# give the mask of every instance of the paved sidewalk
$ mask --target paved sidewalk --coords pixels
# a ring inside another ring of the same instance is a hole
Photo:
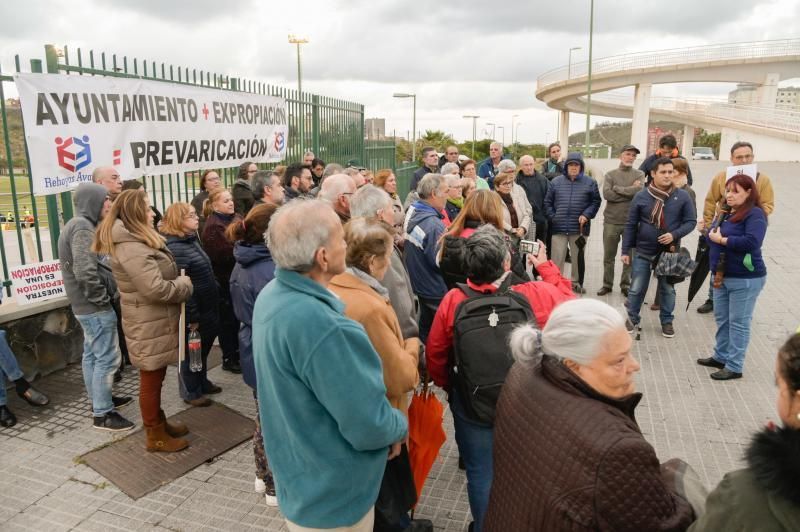
[[[20,420],[16,427],[0,431],[0,530],[73,530],[284,530],[279,510],[266,507],[262,496],[253,493],[254,468],[251,442],[246,442],[136,502],[130,499],[94,471],[76,461],[76,457],[113,439],[111,435],[92,430],[90,407],[84,392],[80,368],[76,365],[36,383],[53,401],[46,409],[32,409],[11,393],[8,404]],[[694,309],[705,299],[702,291],[686,314],[686,284],[679,285],[674,339],[661,338],[657,313],[643,308],[643,334],[635,349],[642,366],[637,383],[644,396],[636,415],[645,437],[654,445],[661,461],[677,456],[689,462],[710,489],[727,471],[741,466],[742,454],[752,432],[769,419],[775,419],[774,357],[778,346],[800,323],[800,261],[793,212],[800,199],[800,188],[794,180],[800,172],[800,164],[766,163],[760,167],[772,177],[777,197],[776,213],[771,219],[765,250],[769,273],[767,285],[756,306],[752,340],[742,381],[719,383],[711,381],[708,369],[696,366],[693,359],[710,354],[715,330],[713,317],[698,315]],[[463,472],[458,470],[450,413],[446,417],[447,440],[428,480],[416,515],[431,519],[438,530],[464,531],[470,519]],[[250,391],[240,379],[216,367],[209,376],[224,389],[215,399],[248,416],[256,414]],[[591,297],[601,287],[601,224],[596,223],[588,246],[587,291]],[[725,163],[692,163],[700,203],[713,173]],[[168,416],[186,407],[178,397],[175,372],[171,370],[164,388],[165,408]],[[137,395],[138,377],[130,370],[115,393]],[[136,401],[121,412],[141,426]],[[622,299],[617,288],[603,300],[622,308]],[[696,237],[689,237],[683,244],[694,252]]]

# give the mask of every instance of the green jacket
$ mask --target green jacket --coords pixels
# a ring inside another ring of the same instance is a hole
[[[800,442],[800,431],[785,428],[773,431],[768,429],[756,435],[747,453],[748,468],[728,473],[707,499],[705,514],[689,528],[689,532],[712,531],[736,532],[740,531],[777,532],[800,530],[800,458],[796,451]]]

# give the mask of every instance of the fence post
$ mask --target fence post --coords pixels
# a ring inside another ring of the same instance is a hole
[[[359,131],[360,136],[359,140],[360,144],[360,154],[361,152],[360,161],[361,166],[366,166],[365,136],[364,105],[359,105],[359,114],[360,124]]]
[[[50,244],[53,258],[58,257],[58,241],[60,234],[60,226],[58,212],[58,202],[55,195],[48,195],[46,198],[48,225],[48,229],[50,233]],[[31,67],[31,72],[36,73],[42,73],[42,61],[38,59],[31,59],[30,63]],[[33,190],[30,191],[33,195]]]
[[[318,158],[322,158],[320,152],[320,127],[319,104],[319,96],[315,94],[312,97],[312,143],[313,147],[312,150]]]
[[[59,73],[59,62],[58,53],[55,46],[47,44],[49,45],[45,45],[45,51],[46,71],[50,74],[55,74]],[[60,194],[61,200],[62,215],[64,223],[70,220],[73,216],[73,205],[71,192],[64,192]],[[49,202],[48,204],[48,211],[49,209]]]

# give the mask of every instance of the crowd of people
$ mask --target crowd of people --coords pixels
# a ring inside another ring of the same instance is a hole
[[[148,452],[176,452],[188,447],[188,426],[167,420],[160,403],[167,367],[178,362],[178,335],[200,335],[202,367],[180,362],[179,396],[192,407],[206,407],[222,388],[208,379],[207,357],[218,339],[225,371],[241,375],[253,394],[257,413],[254,437],[255,490],[283,512],[290,530],[431,530],[432,524],[404,514],[388,523],[377,503],[388,461],[409,454],[409,397],[420,384],[431,382],[447,393],[472,516],[471,530],[717,530],[752,519],[798,520],[800,496],[776,461],[796,445],[800,416],[800,346],[796,335],[781,348],[776,365],[782,428],[773,428],[754,439],[748,470],[729,475],[704,505],[703,489],[688,464],[674,459],[662,465],[637,426],[633,412],[640,399],[632,377],[640,368],[632,353],[632,333],[641,332],[641,310],[650,280],[665,255],[679,251],[681,239],[698,229],[709,246],[710,302],[718,327],[713,355],[696,362],[715,369],[712,379],[741,379],[755,301],[767,277],[761,249],[775,201],[767,175],[714,176],[699,224],[690,170],[671,136],[664,137],[658,151],[636,170],[637,147],[623,146],[618,168],[606,173],[599,186],[579,153],[565,153],[553,143],[540,167],[529,154],[514,161],[495,141],[486,160],[461,159],[454,145],[440,156],[432,146],[421,149],[422,166],[415,172],[408,191],[400,191],[394,172],[326,164],[309,152],[302,161],[266,171],[250,161],[241,165],[230,190],[214,169],[201,173],[199,194],[189,203],[173,202],[162,215],[151,204],[139,181],[123,183],[113,167],[96,168],[92,182],[79,185],[74,192],[75,216],[60,233],[59,253],[67,296],[84,333],[83,376],[97,430],[127,431],[135,425],[119,412],[134,399],[112,394],[115,376],[127,361],[139,371],[139,404]],[[603,208],[603,278],[598,297],[614,291],[617,259],[623,264],[618,286],[626,299],[626,316],[600,300],[585,298],[584,272],[592,222]],[[656,275],[657,296],[651,308],[660,311],[661,335],[674,337],[675,276]],[[7,360],[0,335],[0,367],[32,405],[48,402]],[[731,149],[732,164],[752,163],[753,146],[739,141]],[[15,421],[0,395],[0,422],[7,427]],[[758,510],[746,514],[733,497],[743,497]],[[178,331],[182,303],[186,310],[185,330]]]

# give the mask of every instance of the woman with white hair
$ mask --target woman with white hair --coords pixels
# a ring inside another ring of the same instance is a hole
[[[625,320],[617,310],[598,300],[578,299],[565,302],[554,310],[542,331],[526,325],[512,332],[510,343],[516,363],[508,374],[498,405],[494,441],[494,476],[485,529],[490,531],[543,530],[674,531],[685,530],[695,518],[694,509],[684,496],[682,484],[689,465],[673,459],[661,466],[653,448],[643,437],[634,416],[634,410],[642,395],[635,390],[634,374],[641,368],[631,353],[632,341],[625,328]]]

